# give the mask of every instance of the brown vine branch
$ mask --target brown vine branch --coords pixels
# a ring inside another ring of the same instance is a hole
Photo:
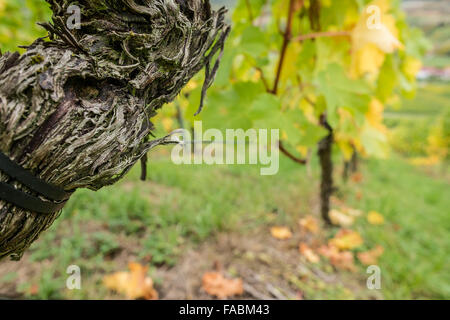
[[[268,83],[263,70],[259,67],[255,67],[255,68],[260,74],[261,80],[266,90],[266,92],[270,93],[271,91]]]
[[[246,0],[246,4],[249,16],[250,21],[253,21],[254,18],[251,5],[250,0]]]
[[[273,88],[271,92],[272,94],[277,95],[283,67],[287,49],[291,41],[292,37],[292,23],[295,10],[295,0],[290,0],[289,4],[288,15],[287,23],[286,28],[283,34],[283,42],[277,69],[276,76]]]
[[[312,33],[298,36],[293,40],[298,41],[302,41],[324,37],[342,37],[351,36],[351,32],[347,31],[331,31],[327,32],[320,32]]]
[[[295,162],[299,164],[306,165],[308,161],[306,159],[302,159],[297,157],[291,153],[286,149],[281,141],[279,141],[279,147],[280,151],[290,159]]]

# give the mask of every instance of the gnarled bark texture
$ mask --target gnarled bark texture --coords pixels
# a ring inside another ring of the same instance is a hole
[[[45,181],[72,192],[78,188],[98,189],[117,181],[152,147],[164,143],[164,139],[147,140],[152,128],[150,119],[163,104],[173,100],[187,82],[206,65],[206,77],[205,88],[210,85],[217,66],[210,68],[209,64],[214,55],[222,49],[229,28],[224,22],[224,10],[212,11],[208,0],[48,0],[53,11],[52,23],[42,24],[49,31],[50,41],[39,39],[32,44],[23,55],[7,53],[0,57],[0,150],[12,159]],[[35,239],[58,218],[59,213],[45,215],[24,210],[0,200],[0,259],[9,256],[17,260]],[[74,3],[81,8],[81,28],[69,30],[65,24],[71,13],[66,9]],[[11,183],[17,188],[33,194],[22,185],[0,172],[0,181]]]

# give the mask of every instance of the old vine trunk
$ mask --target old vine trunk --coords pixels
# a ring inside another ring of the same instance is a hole
[[[211,60],[222,48],[230,28],[224,23],[225,10],[212,11],[208,0],[77,0],[81,10],[81,28],[70,30],[65,24],[70,15],[67,10],[72,1],[64,0],[48,0],[53,12],[52,23],[42,24],[49,32],[49,40],[39,39],[29,46],[23,55],[7,53],[0,57],[0,151],[41,179],[70,192],[80,188],[98,189],[117,181],[141,158],[152,148],[159,144],[164,143],[166,139],[148,140],[152,127],[150,119],[162,105],[174,99],[186,83],[206,65],[205,91],[211,83],[218,64],[210,67]],[[53,223],[60,213],[41,214],[25,210],[0,200],[0,259],[9,256],[14,259],[19,259],[32,242]],[[18,182],[0,171],[0,181],[10,183],[17,189],[36,195]]]
[[[326,120],[325,114],[321,118],[321,122],[324,127],[329,131],[328,135],[319,142],[318,149],[318,154],[320,162],[321,172],[320,199],[321,215],[325,223],[331,226],[331,221],[329,213],[330,209],[330,201],[332,194],[334,190],[333,181],[333,173],[332,150],[334,140],[333,131],[331,127]]]

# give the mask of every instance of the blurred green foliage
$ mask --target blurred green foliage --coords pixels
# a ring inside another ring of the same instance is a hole
[[[9,51],[24,51],[18,48],[19,45],[28,45],[33,42],[36,38],[41,37],[46,35],[46,31],[35,23],[40,22],[49,21],[51,14],[51,12],[47,3],[43,0],[0,0],[0,48],[2,52]]]

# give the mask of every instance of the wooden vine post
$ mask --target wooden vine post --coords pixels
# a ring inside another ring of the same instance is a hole
[[[118,180],[153,147],[166,142],[166,139],[149,140],[152,128],[150,120],[164,104],[173,100],[188,81],[206,66],[205,90],[211,85],[219,59],[210,67],[211,60],[222,50],[229,28],[224,21],[225,9],[213,11],[208,0],[47,0],[53,12],[52,22],[41,25],[49,31],[49,39],[39,39],[27,48],[24,54],[6,53],[0,57],[0,151],[10,159],[43,181],[70,193],[79,188],[97,190]],[[53,223],[60,213],[43,214],[24,209],[0,199],[0,258],[20,259],[23,253],[38,236]],[[10,176],[0,171],[0,181],[32,196],[42,198],[42,194],[31,190]],[[68,7],[75,4],[80,7],[81,29],[68,29],[66,22],[70,15]]]

